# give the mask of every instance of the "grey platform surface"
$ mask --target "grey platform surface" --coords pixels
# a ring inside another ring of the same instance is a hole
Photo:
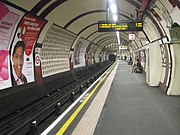
[[[139,74],[131,73],[131,66],[127,65],[127,63],[122,61],[120,63],[115,76],[111,89],[107,98],[102,112],[95,130],[94,135],[180,135],[180,97],[168,96],[163,93],[158,87],[149,87],[145,80],[145,75]]]

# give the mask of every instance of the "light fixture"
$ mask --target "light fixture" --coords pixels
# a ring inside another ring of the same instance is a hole
[[[118,11],[117,4],[117,0],[108,0],[107,3],[108,1],[107,14],[107,20],[112,21],[117,21],[118,19]]]
[[[117,15],[113,15],[113,20],[115,21],[119,20],[118,19]]]
[[[117,38],[119,46],[121,44],[120,41],[120,35],[119,31],[116,31]]]
[[[111,11],[113,14],[117,13],[117,8],[116,4],[112,3],[110,6]]]

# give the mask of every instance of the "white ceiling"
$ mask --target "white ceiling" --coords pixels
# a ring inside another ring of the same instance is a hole
[[[38,16],[43,17],[48,21],[42,33],[47,30],[50,25],[54,23],[80,36],[96,43],[103,38],[106,38],[107,41],[112,40],[113,43],[115,39],[111,36],[117,37],[115,33],[110,32],[111,38],[107,39],[108,34],[105,35],[104,33],[97,32],[98,28],[97,23],[100,20],[106,20],[106,16],[107,0],[7,0],[10,2],[24,9],[33,13]],[[137,2],[140,0],[117,0],[118,2],[117,6],[118,4],[119,21],[123,20],[123,21],[136,18],[135,16],[134,18],[135,12],[135,11],[139,6],[140,8],[141,3]],[[127,33],[121,33],[121,38],[125,39],[128,43],[128,38]],[[52,10],[47,11],[52,6]],[[38,6],[36,5],[40,5],[41,8],[37,8]],[[43,41],[40,38],[39,41]],[[54,4],[54,8],[52,5]],[[99,38],[96,37],[100,36]],[[97,38],[96,40],[93,39]]]

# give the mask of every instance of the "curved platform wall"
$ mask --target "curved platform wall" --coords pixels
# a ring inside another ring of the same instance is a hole
[[[161,75],[162,65],[162,59],[160,51],[161,51],[160,48],[159,44],[156,42],[152,43],[151,43],[149,47],[149,72],[145,72],[149,74],[149,80],[148,84],[151,86],[158,86],[159,84],[160,79]]]
[[[171,44],[171,47],[172,57],[173,55],[172,60],[172,72],[170,86],[167,92],[168,95],[180,95],[180,81],[179,83],[180,79],[180,54],[179,56],[180,52],[180,27],[174,27],[173,29],[172,27],[171,33],[170,31],[172,40],[170,44]]]
[[[173,56],[172,59],[173,57],[172,61],[173,59],[172,63],[173,61],[172,69],[172,73],[170,86],[167,92],[168,95],[180,95],[180,69],[179,71],[180,67],[180,54],[179,56],[180,50],[180,44],[173,44],[172,48],[171,46],[171,51],[173,52]]]

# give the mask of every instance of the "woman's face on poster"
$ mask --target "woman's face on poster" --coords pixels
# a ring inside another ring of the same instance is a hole
[[[17,47],[13,56],[12,61],[13,59],[13,63],[14,65],[13,66],[15,71],[17,75],[17,77],[21,77],[22,75],[23,60],[23,55],[24,51],[22,47]]]

